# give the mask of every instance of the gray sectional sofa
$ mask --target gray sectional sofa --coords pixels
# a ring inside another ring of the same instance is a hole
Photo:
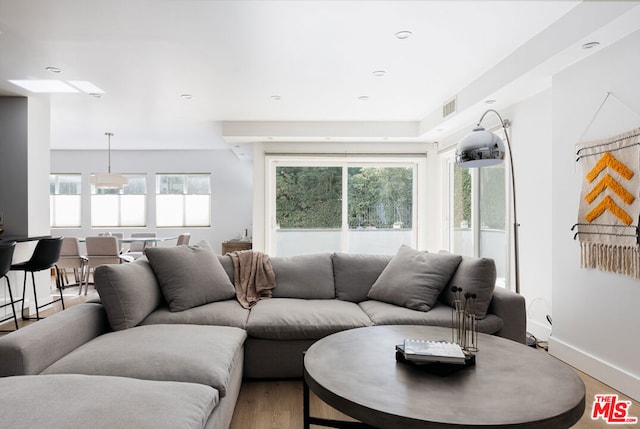
[[[216,256],[207,244],[159,249],[130,264],[98,266],[94,279],[101,300],[78,305],[0,339],[0,410],[7,427],[37,427],[38,418],[47,422],[47,427],[68,427],[69,421],[78,427],[228,428],[243,378],[302,377],[303,352],[317,339],[342,330],[384,324],[451,325],[452,284],[474,293],[479,332],[502,336],[520,342],[525,342],[525,298],[501,288],[494,289],[495,266],[492,260],[423,252],[404,247],[394,256],[330,253],[270,258],[277,283],[270,298],[262,299],[250,309],[243,308],[235,298],[233,262],[229,256]],[[78,404],[55,411],[61,396]],[[24,412],[32,401],[37,401],[37,409],[25,421]],[[136,417],[128,420],[125,411]],[[37,400],[30,394],[38,390]]]

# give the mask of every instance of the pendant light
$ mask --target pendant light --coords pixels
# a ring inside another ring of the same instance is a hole
[[[121,189],[128,184],[128,179],[124,176],[120,174],[111,172],[111,148],[110,142],[111,138],[114,134],[110,132],[104,132],[108,139],[108,171],[105,173],[95,173],[90,176],[90,184],[95,185],[96,188],[101,189]]]

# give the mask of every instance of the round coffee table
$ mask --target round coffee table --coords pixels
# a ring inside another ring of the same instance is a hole
[[[304,357],[304,377],[306,385],[323,401],[345,414],[373,427],[394,429],[431,428],[568,428],[582,417],[585,406],[585,388],[583,382],[573,370],[560,361],[542,352],[510,340],[490,335],[479,334],[479,351],[476,356],[476,364],[445,376],[440,376],[414,365],[396,362],[395,345],[406,339],[451,340],[451,329],[422,326],[376,326],[349,330],[333,334],[318,341],[309,348]],[[308,404],[305,400],[305,424],[309,423]],[[318,419],[311,417],[313,424],[322,424]]]

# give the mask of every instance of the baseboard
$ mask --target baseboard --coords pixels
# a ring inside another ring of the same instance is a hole
[[[640,378],[623,370],[615,367],[608,363],[553,337],[549,337],[549,354],[550,354],[568,364],[637,401],[640,401]],[[594,398],[586,398],[587,404]],[[609,392],[597,392],[600,393],[611,393]]]

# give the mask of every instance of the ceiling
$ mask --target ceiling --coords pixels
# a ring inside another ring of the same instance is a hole
[[[501,108],[549,86],[551,74],[640,28],[639,2],[510,1],[342,1],[82,0],[0,0],[0,95],[37,96],[8,82],[12,79],[54,79],[64,81],[85,80],[105,91],[99,99],[84,93],[41,95],[51,100],[51,149],[105,149],[105,131],[113,132],[112,149],[195,149],[226,148],[263,140],[294,141],[433,141],[457,128],[474,123],[489,99],[496,100],[493,108]],[[455,97],[458,112],[443,120],[442,104]],[[597,39],[602,45],[590,50],[582,49],[583,44]],[[409,38],[396,37],[400,31],[412,32]],[[45,67],[57,67],[61,73],[51,73]]]

